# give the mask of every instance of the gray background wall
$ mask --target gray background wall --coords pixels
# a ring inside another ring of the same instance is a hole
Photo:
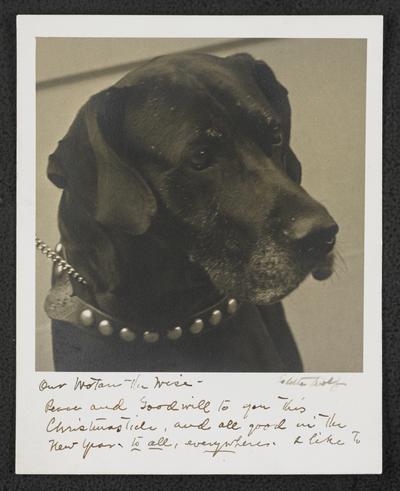
[[[60,192],[46,178],[47,157],[55,148],[58,141],[64,136],[76,113],[89,96],[110,85],[128,71],[131,64],[144,59],[162,54],[190,49],[197,49],[223,56],[238,52],[247,52],[267,62],[288,90],[292,107],[292,146],[303,165],[303,185],[311,195],[326,205],[339,224],[338,250],[340,257],[336,263],[336,273],[328,280],[321,283],[309,278],[284,301],[287,316],[302,355],[306,371],[321,372],[350,372],[362,370],[363,335],[363,260],[365,94],[366,40],[320,39],[233,40],[215,39],[119,39],[39,38],[36,43],[37,57],[37,129],[36,222],[38,236],[53,246],[58,238],[56,218]],[[50,325],[42,306],[49,286],[51,263],[38,253],[36,299],[37,305],[36,365],[38,370],[52,370]]]

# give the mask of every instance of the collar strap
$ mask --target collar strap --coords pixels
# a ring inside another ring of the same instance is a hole
[[[223,297],[220,301],[205,309],[192,315],[186,320],[163,331],[147,330],[142,332],[133,325],[111,316],[73,294],[73,288],[70,276],[66,270],[56,265],[53,269],[53,286],[45,301],[45,311],[52,320],[58,320],[68,322],[88,331],[92,334],[108,337],[118,338],[125,342],[137,342],[141,340],[146,343],[155,343],[163,339],[174,341],[187,336],[197,336],[212,330],[233,316],[239,307],[238,302],[236,298]]]

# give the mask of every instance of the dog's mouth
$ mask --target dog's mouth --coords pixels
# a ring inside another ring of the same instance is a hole
[[[334,260],[334,253],[333,251],[324,257],[324,258],[311,272],[313,278],[319,281],[323,281],[327,279],[331,276],[333,272]]]
[[[288,295],[295,289],[311,274],[316,280],[321,281],[328,279],[333,273],[334,258],[333,243],[329,250],[312,251],[305,255],[303,251],[296,251],[268,237],[264,237],[251,244],[247,244],[247,249],[234,235],[230,235],[230,240],[225,239],[219,243],[214,242],[216,238],[207,236],[203,241],[198,239],[193,244],[191,255],[205,270],[214,284],[220,291],[242,300],[264,305],[278,302]],[[241,252],[246,250],[246,254]]]

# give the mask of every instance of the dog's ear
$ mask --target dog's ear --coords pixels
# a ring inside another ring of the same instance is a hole
[[[286,148],[283,157],[285,169],[289,177],[295,182],[300,185],[302,173],[301,164],[294,153],[290,146],[291,116],[291,111],[288,96],[288,91],[283,85],[279,83],[270,67],[265,62],[258,60],[253,60],[253,71],[255,79],[260,88],[282,119],[282,124],[286,138],[285,146]]]
[[[280,115],[287,142],[290,140],[291,120],[291,113],[287,90],[283,85],[279,83],[270,67],[265,62],[258,60],[253,60],[253,74],[256,82],[261,90],[265,95],[277,113]]]
[[[273,71],[264,61],[254,59],[250,54],[243,53],[228,57],[237,64],[243,64],[250,73],[260,90],[264,95],[277,113],[281,119],[284,132],[284,144],[283,163],[289,177],[295,182],[300,184],[302,171],[301,170],[301,164],[290,147],[291,113],[287,89],[277,80]]]
[[[271,103],[273,107],[281,117],[284,133],[286,137],[285,146],[285,151],[283,157],[285,169],[287,174],[292,180],[298,184],[301,182],[301,165],[299,161],[290,146],[290,125],[291,113],[287,89],[283,85],[279,83],[270,67],[262,61],[258,60],[253,60],[253,69],[254,77],[261,90],[266,96]]]
[[[72,195],[78,195],[99,223],[106,226],[119,228],[133,235],[142,234],[147,230],[156,211],[156,200],[153,193],[137,169],[123,158],[123,148],[121,124],[127,88],[111,88],[92,97],[81,109],[64,139],[60,141],[57,150],[49,158],[48,177],[56,186],[67,189]]]
[[[284,166],[287,174],[295,183],[300,184],[301,182],[302,172],[301,165],[299,161],[294,153],[289,146],[283,158],[284,160]]]

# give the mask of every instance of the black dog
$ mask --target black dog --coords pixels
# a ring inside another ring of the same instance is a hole
[[[53,321],[53,345],[56,370],[72,371],[302,371],[299,355],[279,301],[294,289],[312,272],[317,279],[323,279],[331,273],[334,242],[338,227],[326,210],[300,187],[301,166],[290,147],[290,108],[286,91],[265,63],[243,54],[221,58],[201,53],[159,57],[137,68],[112,87],[94,96],[83,106],[68,132],[49,161],[48,176],[54,184],[64,189],[59,211],[61,244],[58,249],[77,274],[67,264],[55,271],[53,289],[46,303],[46,309]]]

